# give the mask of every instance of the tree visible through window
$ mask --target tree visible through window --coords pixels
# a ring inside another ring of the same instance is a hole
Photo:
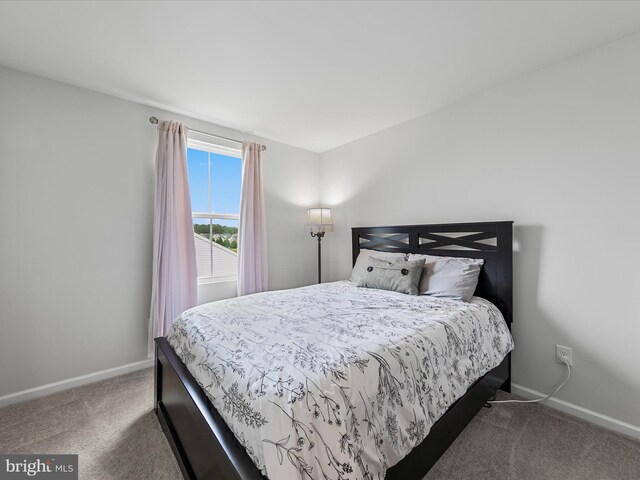
[[[199,281],[228,281],[237,279],[237,262],[240,197],[242,168],[241,151],[202,141],[189,139],[187,155],[196,252],[198,277]]]

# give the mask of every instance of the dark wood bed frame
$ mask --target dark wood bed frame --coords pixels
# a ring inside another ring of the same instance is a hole
[[[155,373],[155,411],[186,479],[244,480],[265,480],[263,476],[208,399],[205,393],[170,346],[164,337],[156,338]],[[425,253],[430,255],[481,258],[485,260],[475,295],[488,299],[499,308],[510,328],[512,321],[512,221],[494,222],[352,228],[353,262],[357,258],[360,248],[407,253]],[[510,354],[500,365],[476,381],[447,411],[432,427],[427,437],[400,462],[388,470],[385,478],[389,480],[421,480],[487,401],[500,388],[510,392],[511,378]]]

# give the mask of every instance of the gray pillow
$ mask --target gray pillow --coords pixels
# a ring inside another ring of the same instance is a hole
[[[421,259],[414,261],[402,261],[384,260],[373,257],[369,257],[366,261],[366,267],[357,284],[358,287],[373,288],[389,290],[412,295],[418,295],[418,287],[425,260]]]
[[[367,261],[371,256],[392,261],[403,261],[407,255],[403,253],[389,252],[378,251],[361,248],[351,274],[350,281],[357,283],[359,282],[360,278],[367,266]]]
[[[470,301],[476,288],[479,276],[484,260],[459,257],[443,257],[427,255],[411,254],[409,260],[425,259],[423,274],[419,286],[419,293],[423,294],[466,301]]]

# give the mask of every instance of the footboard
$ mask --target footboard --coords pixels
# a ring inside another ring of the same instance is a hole
[[[204,392],[164,338],[155,338],[156,352],[155,359],[155,410],[165,434],[169,441],[185,478],[194,479],[265,480],[258,469],[220,416],[210,404]]]

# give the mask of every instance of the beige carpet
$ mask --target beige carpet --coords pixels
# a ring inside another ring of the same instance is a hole
[[[0,453],[79,453],[80,479],[166,480],[182,478],[176,462],[152,410],[153,394],[152,370],[150,369],[0,409]],[[608,431],[540,405],[507,405],[482,410],[427,476],[424,480],[530,480],[640,480],[640,442]]]

